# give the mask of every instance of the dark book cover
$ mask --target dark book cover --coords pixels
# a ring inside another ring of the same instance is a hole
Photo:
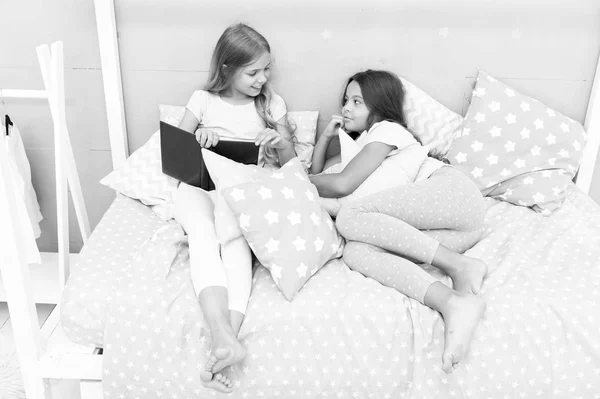
[[[210,191],[215,189],[214,184],[209,174],[203,159],[200,145],[197,141],[195,135],[171,125],[161,121],[160,126],[161,160],[163,173],[190,185]],[[259,149],[253,142],[220,140],[217,145],[208,149],[220,155],[239,163],[257,165]]]

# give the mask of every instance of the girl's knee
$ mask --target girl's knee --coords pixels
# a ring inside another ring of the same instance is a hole
[[[174,202],[174,219],[178,222],[187,230],[195,226],[214,225],[214,205],[209,195],[204,191],[187,185],[182,183],[174,194],[173,198]]]
[[[349,239],[355,234],[354,232],[356,229],[355,225],[358,212],[356,208],[350,205],[351,206],[342,206],[336,218],[336,227],[339,233],[346,238]]]
[[[348,266],[352,266],[357,261],[357,257],[361,254],[360,247],[361,243],[354,241],[347,241],[344,247],[343,254],[343,260]]]

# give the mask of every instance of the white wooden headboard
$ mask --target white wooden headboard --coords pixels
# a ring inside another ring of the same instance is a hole
[[[148,52],[153,57],[161,58],[161,49],[177,46],[197,46],[205,61],[222,29],[216,29],[215,24],[225,26],[238,20],[249,22],[263,32],[278,51],[286,74],[279,86],[283,95],[290,85],[311,82],[311,76],[297,77],[297,73],[314,73],[314,80],[320,80],[314,90],[322,90],[331,107],[331,99],[338,96],[339,83],[349,74],[366,67],[399,68],[417,78],[415,83],[439,82],[446,67],[471,74],[454,83],[457,73],[449,77],[447,87],[455,83],[464,89],[471,84],[477,67],[488,69],[488,65],[467,65],[469,60],[489,59],[497,63],[502,53],[509,57],[499,75],[490,70],[496,77],[536,80],[544,71],[533,65],[536,56],[543,54],[548,67],[555,66],[559,58],[563,69],[577,67],[579,50],[572,52],[570,61],[559,57],[552,42],[568,35],[571,42],[561,42],[562,49],[573,47],[570,43],[580,43],[576,32],[548,32],[548,27],[575,26],[589,16],[600,16],[600,6],[594,0],[580,0],[566,4],[561,0],[509,0],[502,2],[483,0],[477,2],[465,0],[374,0],[367,3],[350,0],[308,1],[288,1],[284,5],[268,0],[245,2],[225,0],[217,2],[196,2],[189,0],[177,0],[168,4],[138,0],[127,3],[132,11],[124,12],[129,19],[147,15],[155,20],[136,33],[139,39],[145,37],[152,49]],[[117,167],[128,157],[128,137],[125,122],[125,107],[114,0],[95,0],[96,12],[113,166]],[[598,60],[600,49],[596,41],[588,50],[587,59],[593,57],[596,68],[583,67],[576,70],[589,70],[581,81],[593,82],[583,123],[588,133],[588,140],[577,177],[577,184],[585,193],[589,191],[600,145],[600,76]],[[517,40],[524,36],[533,37],[533,41],[519,47],[515,41],[504,44],[495,42],[490,48],[466,42],[484,41],[511,26],[506,40]],[[191,35],[176,34],[177,42],[168,43],[157,30],[173,28],[168,23],[176,25]],[[284,32],[286,37],[306,41],[306,46],[301,49],[291,48],[279,39],[278,31]],[[338,64],[336,80],[323,78],[319,65]],[[297,100],[298,106],[308,110],[307,103],[321,100],[321,95],[303,93],[305,98]],[[213,28],[206,37],[198,38],[196,29],[204,24]],[[169,15],[174,8],[182,9],[190,17],[178,17],[171,22]],[[536,85],[549,96],[546,82],[552,82],[554,77],[550,76]],[[496,27],[490,13],[495,13],[504,25]],[[326,118],[329,107],[314,104]],[[453,102],[464,105],[467,100],[465,95]],[[414,46],[430,46],[429,50],[409,48],[415,42]],[[427,62],[427,72],[421,72],[424,68],[418,62]],[[533,46],[538,53],[527,57]],[[179,105],[188,99],[184,96],[178,98]],[[195,70],[199,76],[205,74],[206,70]],[[464,112],[460,105],[453,108],[458,112]],[[449,65],[439,63],[443,56]],[[415,14],[424,19],[414,21]],[[332,30],[333,20],[338,24]],[[483,33],[480,37],[472,31]],[[356,53],[357,48],[365,54]],[[535,93],[527,93],[537,98]]]

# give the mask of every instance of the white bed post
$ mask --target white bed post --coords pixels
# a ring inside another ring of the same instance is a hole
[[[120,167],[125,161],[129,154],[128,150],[121,73],[117,36],[115,9],[113,0],[94,0],[98,34],[106,105],[112,157],[114,170]]]
[[[576,181],[576,185],[585,193],[589,193],[598,154],[600,150],[600,56],[599,56],[594,77],[592,88],[590,94],[584,125],[587,135],[587,142],[584,149],[580,166]]]

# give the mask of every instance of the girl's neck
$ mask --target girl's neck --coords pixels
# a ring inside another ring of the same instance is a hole
[[[219,93],[220,98],[224,101],[232,105],[246,105],[254,102],[254,97],[248,96],[238,92],[231,89],[227,89]]]

